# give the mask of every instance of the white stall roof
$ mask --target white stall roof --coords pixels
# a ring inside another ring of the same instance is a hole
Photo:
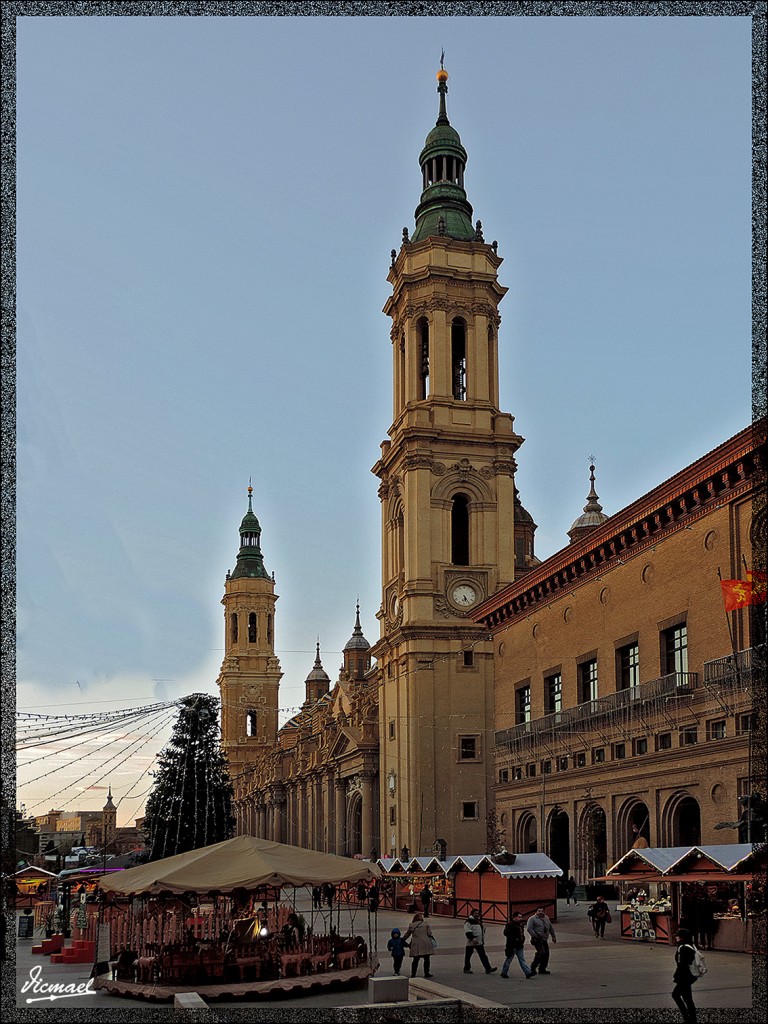
[[[386,873],[441,873],[446,874],[458,870],[476,871],[481,868],[492,870],[506,878],[545,877],[558,877],[563,875],[562,869],[543,853],[515,854],[514,864],[496,863],[489,855],[459,855],[440,860],[435,857],[421,857],[404,860],[397,858],[381,858],[378,862]]]

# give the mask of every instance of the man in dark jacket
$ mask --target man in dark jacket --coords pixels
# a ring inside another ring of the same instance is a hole
[[[524,957],[525,936],[523,919],[520,912],[514,912],[510,921],[504,928],[505,946],[505,958],[500,977],[508,978],[508,971],[513,958],[517,957],[519,963],[527,979],[535,978],[535,973],[527,964]]]
[[[432,893],[427,882],[425,882],[424,886],[419,895],[423,906],[423,915],[425,918],[429,916],[432,899]]]
[[[596,902],[589,908],[588,915],[591,919],[596,938],[604,939],[605,926],[609,919],[609,911],[603,895],[598,895]]]

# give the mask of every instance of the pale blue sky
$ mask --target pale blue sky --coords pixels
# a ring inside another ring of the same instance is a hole
[[[360,596],[364,633],[376,640],[380,566],[378,481],[369,473],[391,420],[389,321],[383,313],[390,253],[412,222],[422,185],[417,157],[438,112],[435,75],[442,46],[449,75],[448,113],[469,154],[465,186],[488,241],[498,239],[502,264],[501,404],[526,440],[518,455],[520,496],[538,524],[537,552],[542,559],[562,547],[588,492],[588,454],[597,455],[597,492],[611,514],[745,426],[750,420],[750,20],[746,18],[99,18],[19,18],[18,28],[18,707],[99,710],[98,701],[146,702],[214,688],[223,648],[222,580],[234,563],[250,475],[266,564],[278,580],[277,643],[284,671],[281,706],[299,705],[319,634],[326,669],[334,679]],[[23,790],[28,805],[63,783]]]

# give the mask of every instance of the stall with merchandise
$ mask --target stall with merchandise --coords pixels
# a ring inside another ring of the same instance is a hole
[[[602,880],[622,883],[622,898],[617,907],[621,915],[621,938],[643,941],[673,943],[677,927],[686,927],[692,932],[700,948],[751,952],[754,914],[763,912],[761,882],[765,875],[766,849],[748,844],[724,844],[708,846],[632,849],[605,873]]]

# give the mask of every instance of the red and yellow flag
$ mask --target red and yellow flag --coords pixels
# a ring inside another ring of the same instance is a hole
[[[759,571],[747,571],[747,580],[721,580],[720,582],[726,613],[747,606],[761,603],[766,601],[767,593],[767,573]]]

